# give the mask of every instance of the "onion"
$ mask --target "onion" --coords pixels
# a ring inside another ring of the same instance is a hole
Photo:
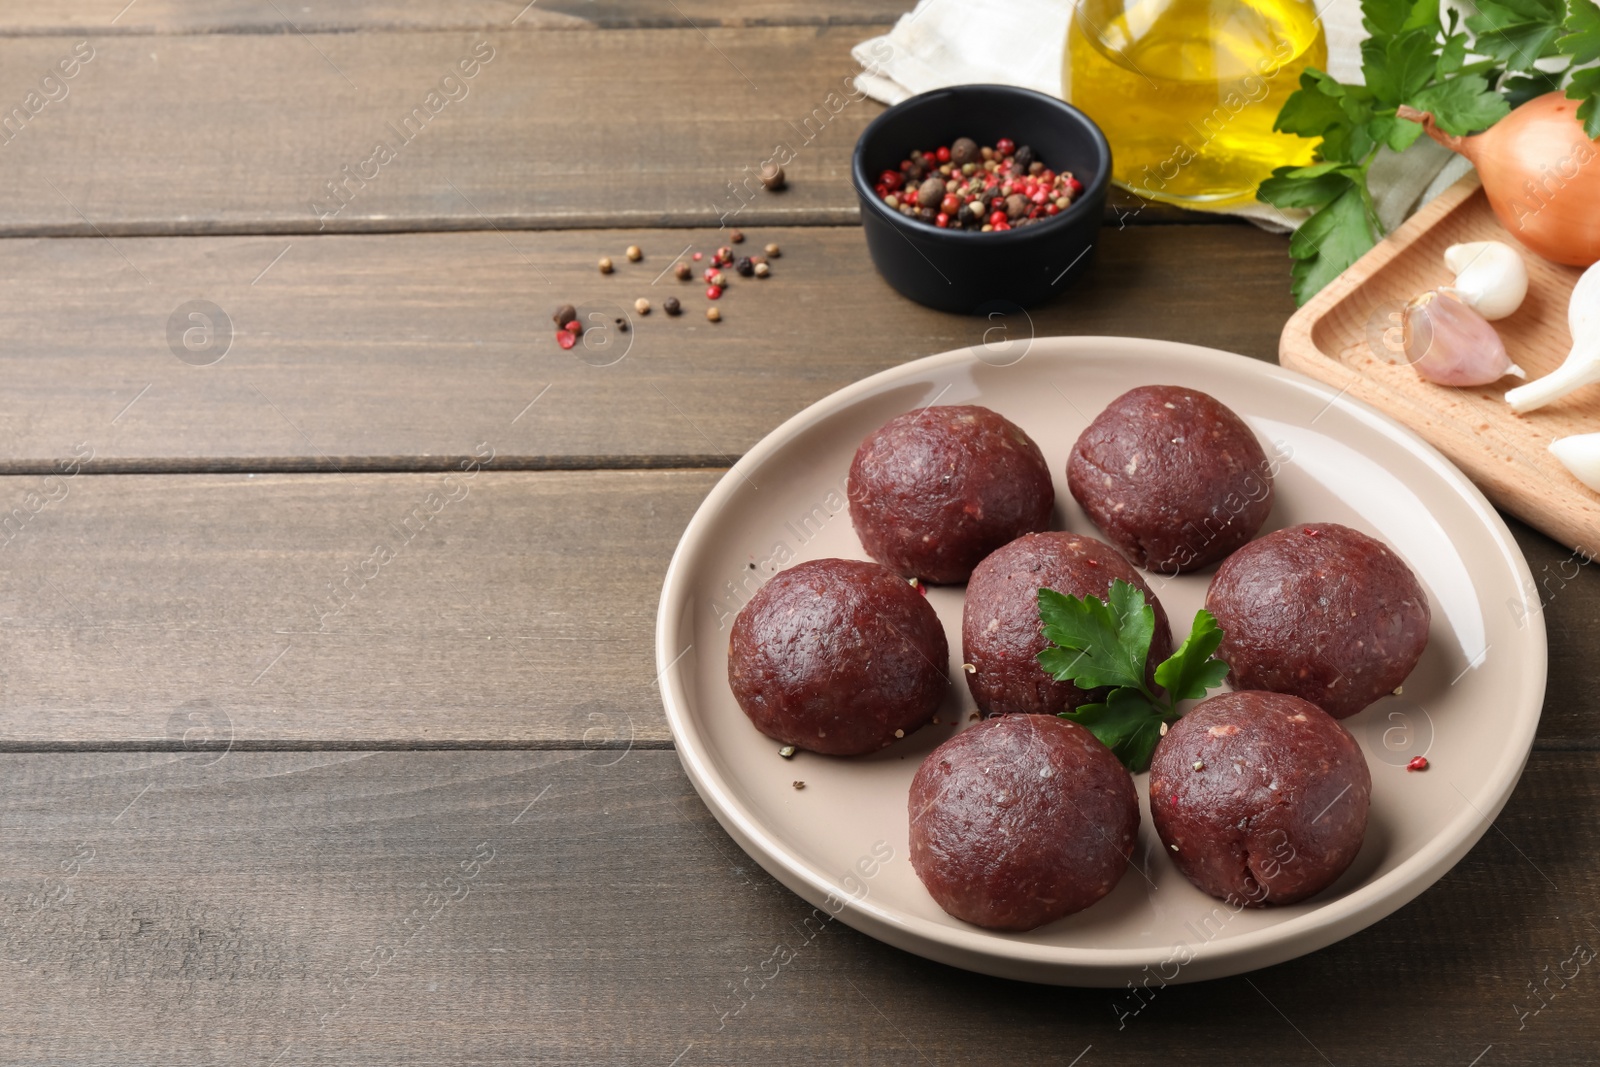
[[[1532,251],[1554,262],[1586,267],[1600,260],[1600,146],[1589,139],[1575,115],[1579,102],[1554,91],[1523,104],[1486,131],[1468,138],[1448,134],[1438,128],[1431,115],[1403,105],[1399,110],[1400,117],[1420,122],[1434,141],[1474,162],[1490,204],[1503,226]]]

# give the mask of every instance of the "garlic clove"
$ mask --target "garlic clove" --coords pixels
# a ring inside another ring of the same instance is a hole
[[[1525,372],[1512,363],[1497,332],[1481,315],[1457,297],[1443,290],[1429,290],[1412,300],[1405,308],[1402,320],[1404,350],[1408,361],[1421,377],[1442,385],[1457,387],[1491,384],[1507,374],[1525,378]]]
[[[1549,449],[1577,479],[1589,488],[1600,494],[1600,432],[1561,438],[1552,442]]]
[[[1519,308],[1525,299],[1529,283],[1525,260],[1517,250],[1502,242],[1487,241],[1458,244],[1447,249],[1444,255],[1445,264],[1457,276],[1450,290],[1487,320],[1496,320],[1507,317]]]

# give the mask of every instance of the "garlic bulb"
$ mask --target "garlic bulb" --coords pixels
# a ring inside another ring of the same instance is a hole
[[[1497,320],[1507,317],[1520,307],[1526,295],[1529,282],[1526,266],[1522,256],[1512,247],[1502,242],[1487,241],[1453,245],[1444,252],[1445,263],[1456,276],[1450,290],[1487,320]]]
[[[1482,316],[1457,297],[1445,290],[1429,290],[1412,300],[1404,310],[1402,322],[1404,350],[1408,361],[1424,379],[1443,385],[1459,387],[1490,384],[1507,374],[1525,378],[1525,373],[1511,361],[1497,332]]]
[[[1573,346],[1562,365],[1551,373],[1508,392],[1504,398],[1517,413],[1524,413],[1533,410],[1584,386],[1600,382],[1600,262],[1587,269],[1576,285],[1569,302],[1569,325]]]
[[[1552,442],[1549,449],[1577,479],[1589,488],[1600,494],[1600,432],[1561,438]]]

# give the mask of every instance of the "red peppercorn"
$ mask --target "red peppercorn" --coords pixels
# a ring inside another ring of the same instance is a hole
[[[575,334],[580,334],[584,331],[581,324],[577,319],[573,319],[563,325],[562,329]]]
[[[889,196],[889,189],[884,184],[880,183],[874,186],[875,193],[882,198]]]
[[[713,285],[708,287],[706,294],[708,298],[714,300],[720,298],[723,290],[717,286]]]
[[[949,213],[941,212],[936,215],[935,222],[938,227],[943,228],[948,228],[949,220]]]
[[[1429,761],[1423,756],[1417,756],[1409,761],[1406,769],[1409,771],[1424,771],[1428,769],[1429,765]]]
[[[940,206],[941,213],[949,214],[953,214],[960,210],[961,203],[960,199],[956,196],[952,194],[948,194],[943,197]]]
[[[1066,180],[1068,186],[1074,194],[1080,193],[1083,189],[1082,183],[1074,177],[1068,176]]]
[[[951,161],[951,152],[949,148],[945,146],[941,146],[936,151],[936,157],[939,163],[947,163]]]
[[[995,210],[990,215],[988,221],[990,225],[997,228],[1006,223],[1007,217],[1006,212],[1002,210]]]
[[[1015,144],[1010,138],[1000,138],[995,145],[995,150],[1003,156],[1013,156],[1015,149]]]
[[[904,178],[898,170],[884,170],[879,178],[879,183],[887,188],[891,191],[897,190],[902,187]]]
[[[569,350],[574,347],[577,339],[577,334],[565,329],[556,331],[556,339],[559,346],[564,350]]]
[[[716,267],[714,266],[706,269],[703,274],[703,278],[707,283],[711,283],[717,271]]]
[[[907,159],[908,160],[903,160],[899,166],[900,171],[904,172],[910,170],[913,164],[911,160]]]
[[[1050,216],[1058,214],[1060,210],[1054,203],[1050,203],[1045,208],[1045,213]]]
[[[1012,228],[1009,223],[1005,221],[1001,221],[1001,222],[993,224],[993,230],[996,232],[1003,231],[1007,231]]]
[[[692,254],[692,259],[695,261],[700,261],[703,257],[703,253],[697,251]]]

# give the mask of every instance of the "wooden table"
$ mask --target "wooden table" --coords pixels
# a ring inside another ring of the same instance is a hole
[[[794,411],[867,373],[979,339],[982,324],[910,306],[875,277],[858,233],[847,155],[876,104],[823,105],[853,71],[848,48],[903,11],[906,1],[480,0],[431,7],[378,0],[88,0],[71,8],[2,0],[0,166],[0,782],[0,1061],[22,1064],[936,1063],[1543,1064],[1586,1061],[1600,1041],[1600,973],[1565,962],[1600,945],[1599,577],[1541,535],[1512,524],[1545,588],[1553,670],[1544,721],[1522,785],[1480,845],[1440,883],[1398,914],[1323,952],[1244,978],[1161,990],[1134,1016],[1114,994],[1005,983],[923,961],[833,924],[811,937],[800,923],[810,910],[740,853],[709,815],[680,771],[654,684],[652,618],[666,561],[692,511],[731,460]],[[1248,227],[1150,211],[1108,225],[1093,278],[1032,318],[1037,333],[1149,334],[1271,358],[1290,306],[1285,241]],[[784,250],[769,281],[734,285],[715,327],[664,269],[681,250],[722,244],[717,218],[742,203],[728,192],[782,140],[797,148],[789,192],[757,196],[727,221]],[[683,291],[692,314],[638,318],[621,361],[559,350],[548,319],[558,303],[618,307]],[[730,992],[781,944],[799,955],[735,1017]]]

